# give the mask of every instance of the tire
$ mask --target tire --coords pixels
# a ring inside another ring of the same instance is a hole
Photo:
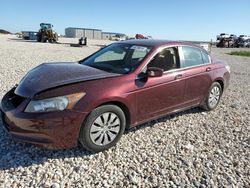
[[[37,42],[41,42],[41,35],[39,34],[37,34]]]
[[[41,36],[41,42],[46,43],[48,39],[47,38],[43,33]]]
[[[214,82],[211,86],[209,90],[203,105],[201,107],[206,110],[209,111],[213,110],[218,106],[222,93],[222,89],[221,85],[217,82]]]
[[[82,124],[79,135],[79,141],[80,143],[84,148],[93,152],[99,152],[108,149],[116,144],[119,140],[123,134],[126,126],[126,120],[124,112],[117,106],[113,105],[105,105],[96,108],[90,113],[83,124]]]

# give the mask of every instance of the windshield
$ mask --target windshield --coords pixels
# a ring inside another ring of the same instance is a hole
[[[151,49],[151,47],[142,46],[127,44],[122,44],[116,43],[118,44],[113,44],[99,51],[95,54],[84,60],[80,62],[81,64],[89,66],[109,72],[111,72],[121,74],[127,74],[134,71],[140,64],[144,58],[149,52]]]
[[[48,29],[52,28],[52,25],[50,24],[40,24],[41,29]]]

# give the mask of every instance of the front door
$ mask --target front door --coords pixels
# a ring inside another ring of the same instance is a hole
[[[164,114],[182,107],[184,100],[185,77],[184,72],[179,69],[180,63],[179,61],[178,50],[177,48],[166,48],[156,55],[148,64],[145,68],[145,70],[150,67],[156,67],[164,69],[164,74],[160,77],[149,77],[146,81],[138,79],[135,82],[137,89],[137,122],[139,123]]]

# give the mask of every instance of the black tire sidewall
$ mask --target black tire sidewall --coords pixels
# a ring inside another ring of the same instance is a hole
[[[215,109],[218,105],[220,101],[222,93],[222,89],[221,85],[217,82],[214,82],[210,88],[207,96],[205,104],[207,108],[207,110],[211,110]],[[211,107],[209,102],[209,98],[211,91],[214,87],[218,87],[220,91],[220,93],[219,98],[217,104],[213,107]]]
[[[125,130],[126,124],[126,120],[124,112],[117,106],[113,105],[106,105],[98,107],[91,112],[88,116],[83,124],[82,123],[81,129],[79,135],[79,141],[83,147],[84,147],[88,150],[92,151],[93,152],[99,152],[108,149],[116,144],[119,140],[123,134]],[[120,120],[121,124],[120,126],[120,130],[116,138],[110,143],[104,146],[100,146],[93,143],[90,137],[90,132],[91,126],[98,116],[106,112],[111,112],[116,114]]]

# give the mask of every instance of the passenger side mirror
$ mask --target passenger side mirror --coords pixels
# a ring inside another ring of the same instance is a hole
[[[163,74],[163,69],[156,67],[149,67],[146,72],[148,77],[161,77]]]

